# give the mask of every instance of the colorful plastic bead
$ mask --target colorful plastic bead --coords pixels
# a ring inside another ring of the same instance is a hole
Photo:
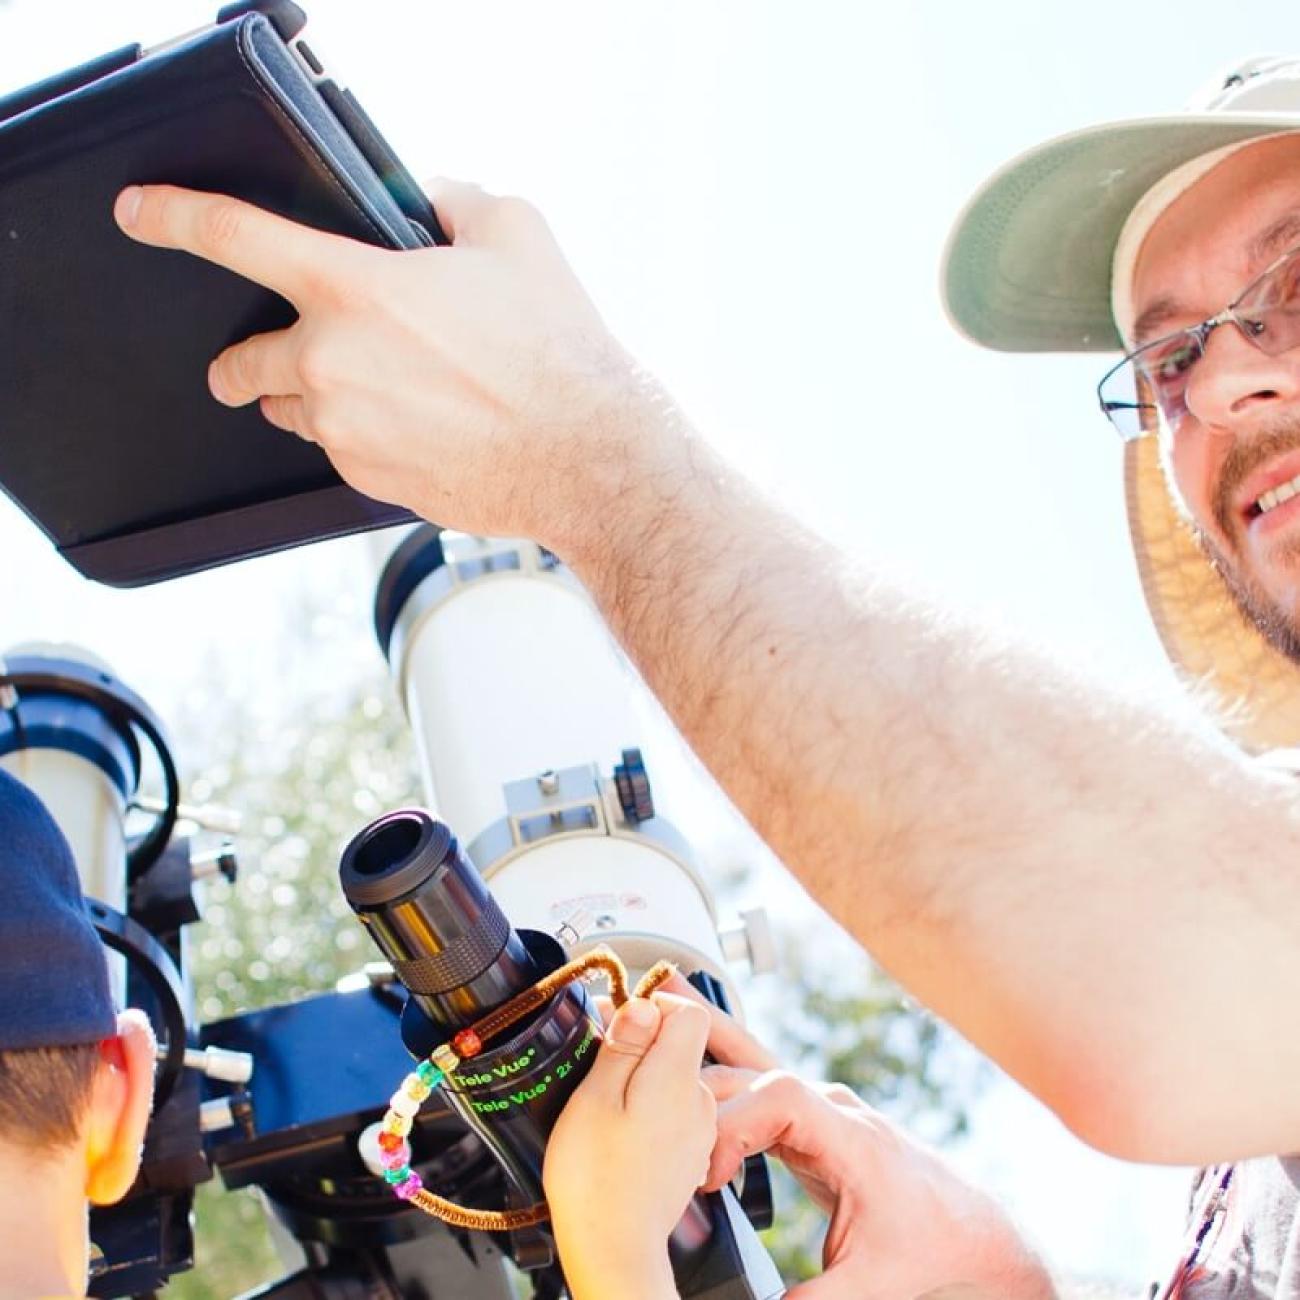
[[[403,1138],[409,1134],[412,1126],[411,1118],[390,1111],[386,1116],[383,1126],[383,1130]]]
[[[442,1072],[444,1077],[455,1071],[459,1064],[459,1059],[454,1051],[446,1044],[441,1044],[431,1052],[431,1059]]]
[[[403,1143],[401,1147],[392,1151],[380,1151],[380,1163],[383,1168],[388,1169],[398,1168],[409,1163],[411,1151],[408,1144]]]
[[[404,1200],[409,1200],[422,1190],[423,1184],[418,1173],[412,1172],[406,1180],[394,1186],[393,1190],[398,1197]]]
[[[440,1068],[431,1061],[425,1060],[416,1067],[415,1073],[422,1082],[431,1088],[438,1085],[445,1076]]]
[[[383,1176],[386,1181],[391,1185],[403,1183],[411,1176],[411,1170],[408,1164],[403,1164],[401,1166],[385,1170]]]
[[[406,1145],[404,1138],[397,1133],[387,1130],[382,1130],[378,1136],[378,1144],[382,1152],[387,1153],[396,1152]]]
[[[419,1102],[413,1097],[399,1089],[391,1098],[389,1104],[390,1111],[400,1116],[412,1119],[419,1109]]]
[[[401,1091],[415,1100],[417,1104],[421,1104],[431,1094],[432,1088],[420,1079],[416,1074],[412,1073],[403,1080]]]
[[[455,1035],[452,1041],[453,1047],[462,1060],[478,1055],[482,1049],[482,1044],[478,1035],[471,1029],[466,1029]]]

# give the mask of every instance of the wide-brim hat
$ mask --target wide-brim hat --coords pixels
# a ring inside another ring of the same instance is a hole
[[[1112,311],[1112,268],[1121,231],[1138,202],[1169,174],[1202,155],[1266,136],[1300,130],[1300,60],[1271,58],[1252,59],[1223,76],[1193,110],[1177,114],[1111,123],[1071,133],[1030,150],[1004,166],[978,191],[955,224],[944,258],[942,281],[946,308],[956,328],[977,343],[1003,351],[1106,352],[1124,348]],[[1241,613],[1168,490],[1156,438],[1144,438],[1124,446],[1124,479],[1131,536],[1144,595],[1166,652],[1180,671],[1213,690],[1223,703],[1222,726],[1246,748],[1257,751],[1300,744],[1300,667],[1274,649]]]

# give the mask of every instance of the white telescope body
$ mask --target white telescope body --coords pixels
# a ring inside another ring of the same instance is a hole
[[[662,807],[644,819],[626,809],[608,769],[642,742],[648,710],[647,690],[618,650],[585,591],[555,558],[531,542],[464,537],[420,529],[406,539],[390,559],[380,586],[375,618],[399,694],[415,735],[429,806],[454,829],[513,924],[562,936],[576,955],[602,942],[615,949],[635,975],[664,957],[688,971],[704,969],[722,983],[734,1008],[739,1006],[727,960],[747,954],[756,970],[770,966],[770,941],[762,913],[747,913],[746,929],[720,939],[712,895]],[[640,788],[645,774],[632,770],[624,779]]]

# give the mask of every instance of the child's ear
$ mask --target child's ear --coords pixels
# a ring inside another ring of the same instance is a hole
[[[86,1195],[94,1204],[111,1204],[126,1194],[136,1177],[152,1102],[156,1060],[156,1040],[147,1018],[138,1010],[127,1010],[118,1016],[118,1034],[100,1044],[100,1059],[86,1119]]]

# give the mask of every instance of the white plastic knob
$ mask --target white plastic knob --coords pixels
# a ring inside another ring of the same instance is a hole
[[[728,962],[747,962],[754,975],[771,972],[778,967],[778,953],[773,930],[765,909],[761,907],[742,911],[740,926],[718,933],[723,953]]]

